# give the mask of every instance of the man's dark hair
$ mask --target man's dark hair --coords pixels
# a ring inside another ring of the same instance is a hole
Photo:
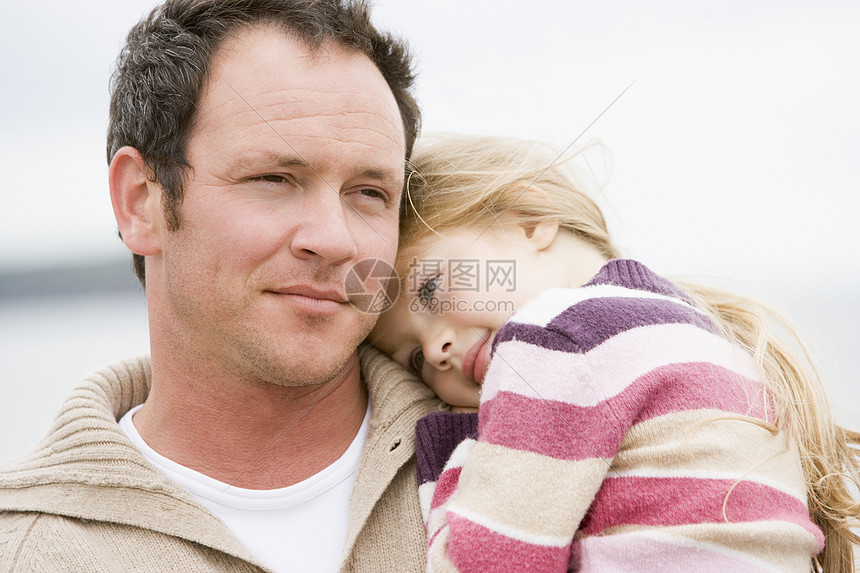
[[[404,128],[406,145],[405,159],[409,158],[420,127],[420,110],[411,92],[415,77],[407,47],[402,41],[377,29],[371,22],[369,4],[363,0],[167,0],[132,28],[118,59],[111,83],[110,117],[107,140],[108,163],[122,146],[132,146],[142,154],[153,181],[158,181],[164,189],[162,206],[169,231],[178,229],[180,222],[178,208],[182,201],[185,170],[189,167],[185,154],[202,88],[207,80],[212,57],[226,37],[241,28],[257,24],[275,25],[315,50],[330,40],[351,51],[365,54],[378,68],[391,90],[398,105]],[[145,286],[144,257],[134,253],[133,266],[139,281]]]

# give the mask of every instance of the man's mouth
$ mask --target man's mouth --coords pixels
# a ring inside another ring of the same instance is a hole
[[[272,288],[269,292],[284,297],[296,308],[303,312],[322,315],[329,315],[340,311],[348,300],[344,292],[340,289],[311,285],[290,285],[292,286]]]

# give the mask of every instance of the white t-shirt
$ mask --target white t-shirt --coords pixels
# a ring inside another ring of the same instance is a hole
[[[370,407],[356,436],[346,452],[330,466],[300,483],[274,490],[255,490],[233,487],[174,462],[157,453],[144,442],[131,419],[140,406],[126,413],[119,422],[120,427],[146,459],[173,481],[186,489],[204,506],[220,518],[241,542],[265,565],[275,571],[337,572],[343,557],[348,521],[349,498],[369,425]]]

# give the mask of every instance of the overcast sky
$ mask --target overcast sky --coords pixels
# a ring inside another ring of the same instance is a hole
[[[377,20],[406,36],[414,47],[420,78],[418,92],[425,114],[425,131],[455,131],[515,135],[546,140],[563,149],[632,81],[632,87],[580,140],[601,139],[613,157],[604,199],[618,237],[629,254],[646,259],[663,272],[701,272],[736,277],[758,285],[787,280],[814,283],[822,279],[857,281],[860,242],[854,232],[860,199],[860,116],[855,103],[860,100],[860,2],[612,2],[396,1],[377,2]],[[5,208],[0,211],[0,270],[120,255],[107,193],[104,145],[109,71],[127,29],[155,3],[141,0],[91,1],[8,3],[0,27],[0,127],[0,160]]]
[[[511,135],[546,140],[561,149],[571,143],[632,81],[636,83],[582,136],[581,143],[598,138],[611,153],[607,184],[601,199],[622,249],[665,274],[707,274],[734,278],[781,301],[795,296],[854,301],[831,311],[853,347],[860,341],[860,243],[857,220],[860,207],[860,3],[854,1],[706,2],[435,0],[389,0],[377,2],[376,20],[407,37],[413,47],[420,75],[417,94],[424,110],[424,132],[446,131]],[[0,157],[3,207],[0,211],[0,271],[126,257],[117,238],[108,196],[104,144],[110,71],[128,28],[156,3],[148,0],[101,0],[22,2],[4,1],[0,30]]]

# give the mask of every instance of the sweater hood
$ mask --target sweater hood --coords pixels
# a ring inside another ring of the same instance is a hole
[[[0,510],[34,512],[134,526],[193,541],[234,555],[252,563],[256,561],[215,516],[195,500],[193,496],[152,467],[118,427],[117,420],[133,407],[144,402],[151,386],[151,363],[147,355],[115,363],[88,376],[67,397],[46,435],[30,450],[0,465]],[[373,410],[371,425],[353,493],[348,548],[352,544],[390,479],[377,479],[384,474],[392,475],[414,455],[414,423],[424,414],[444,407],[427,387],[404,369],[367,344],[359,349],[363,378],[367,383]],[[391,452],[384,464],[366,464],[368,450]],[[374,475],[376,479],[362,479],[362,473]]]
[[[116,421],[134,406],[143,402],[148,394],[151,381],[150,361],[146,355],[116,363],[88,376],[67,397],[47,434],[29,451],[0,465],[0,510],[34,512],[80,519],[113,523],[146,529],[192,541],[233,555],[252,563],[257,562],[214,515],[197,503],[190,494],[150,466],[119,428]]]

